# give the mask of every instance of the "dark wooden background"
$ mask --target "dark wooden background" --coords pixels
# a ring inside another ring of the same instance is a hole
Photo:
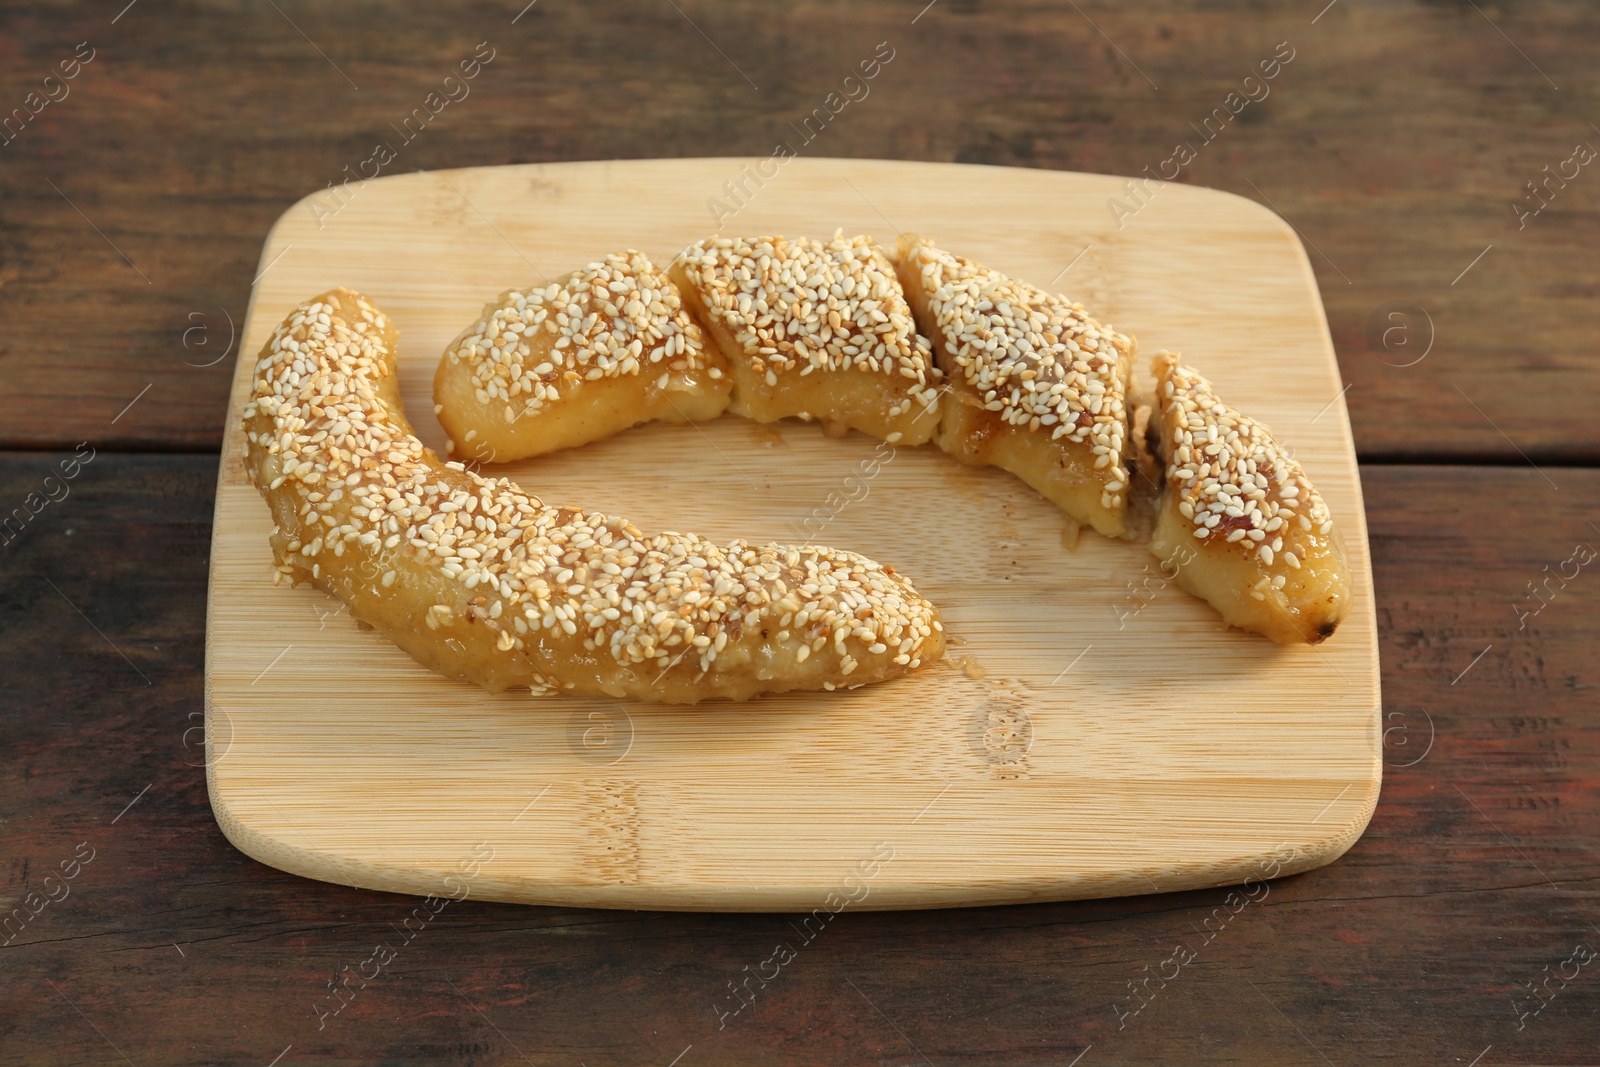
[[[85,41],[95,57],[0,149],[0,506],[20,505],[81,441],[96,451],[69,489],[0,550],[0,914],[8,914],[77,851],[94,859],[0,951],[0,1062],[7,1064],[670,1064],[1146,1064],[1600,1064],[1600,963],[1562,964],[1600,946],[1600,565],[1531,593],[1584,543],[1600,551],[1600,166],[1548,187],[1540,214],[1520,219],[1512,206],[1585,143],[1600,149],[1600,11],[1582,2],[1233,2],[1188,6],[962,0],[572,3],[452,4],[100,1],[0,6],[0,111],[10,112]],[[1321,284],[1363,466],[1381,623],[1387,781],[1369,832],[1334,866],[1277,884],[1121,1029],[1113,1008],[1222,902],[1226,891],[952,912],[844,915],[722,1032],[712,1005],[789,930],[782,916],[639,914],[466,903],[449,908],[353,1005],[319,1031],[312,1004],[409,910],[409,899],[299,880],[242,857],[215,828],[189,729],[202,709],[205,576],[218,445],[232,365],[226,322],[241,323],[266,229],[291,203],[355,163],[483,40],[498,51],[471,91],[407,147],[396,169],[620,157],[764,153],[861,58],[888,40],[897,59],[813,146],[815,153],[1131,173],[1158,162],[1282,40],[1297,51],[1270,95],[1204,151],[1184,178],[1270,203],[1302,232]]]

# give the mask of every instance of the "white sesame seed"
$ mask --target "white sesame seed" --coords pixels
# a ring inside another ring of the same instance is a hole
[[[685,248],[678,261],[687,285],[694,286],[709,319],[728,333],[769,387],[776,387],[783,375],[856,370],[883,376],[908,400],[916,396],[925,410],[934,409],[942,376],[933,363],[930,342],[916,333],[910,311],[886,254],[866,235],[846,237],[840,231],[828,243],[806,238],[763,237],[710,239]]]
[[[1219,401],[1210,382],[1168,353],[1156,359],[1158,394],[1162,397],[1161,428],[1168,491],[1177,495],[1177,510],[1197,526],[1197,536],[1219,509],[1238,524],[1226,539],[1231,543],[1248,539],[1258,560],[1269,568],[1280,558],[1289,569],[1299,569],[1307,554],[1303,539],[1315,529],[1325,538],[1333,528],[1325,503],[1296,461],[1285,452],[1267,427]]]
[[[573,389],[557,389],[556,381],[577,383],[649,373],[663,390],[674,373],[694,378],[709,368],[701,329],[689,316],[675,284],[642,253],[630,249],[595,262],[549,286],[507,292],[484,309],[478,319],[446,353],[446,366],[461,366],[482,409],[492,405],[509,425],[574,397]],[[473,411],[450,409],[445,416],[461,423],[478,421]],[[469,442],[478,434],[475,428],[462,438]]]
[[[932,657],[943,629],[934,609],[903,579],[861,556],[817,546],[720,544],[682,533],[644,534],[621,518],[546,504],[505,480],[483,478],[458,463],[443,464],[404,428],[373,387],[393,372],[387,321],[360,295],[341,289],[300,307],[280,326],[256,366],[254,392],[246,408],[247,459],[258,484],[286,504],[277,577],[306,574],[304,561],[327,549],[373,563],[381,575],[357,588],[324,585],[371,608],[404,603],[422,574],[437,601],[420,613],[429,631],[449,630],[463,654],[438,645],[441,667],[487,683],[527,685],[532,692],[577,691],[601,696],[594,684],[561,676],[569,668],[561,649],[585,650],[588,663],[611,661],[637,695],[653,695],[653,680],[673,671],[680,684],[713,686],[730,640],[750,652],[775,640],[761,635],[783,631],[800,662],[825,648],[830,635],[839,652],[810,665],[800,678],[803,685],[819,685],[857,670],[866,649],[904,647]],[[501,658],[487,665],[470,649],[492,643]],[[510,314],[496,336],[513,339],[523,335]],[[540,301],[529,297],[506,308],[535,309]],[[859,672],[875,678],[894,673],[878,666]],[[322,562],[310,562],[310,574],[323,582]],[[660,290],[640,306],[654,312]],[[524,646],[514,634],[539,633]],[[510,627],[488,625],[509,615]]]

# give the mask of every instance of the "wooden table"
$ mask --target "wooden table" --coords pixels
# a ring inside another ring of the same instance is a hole
[[[1,860],[0,1063],[933,1063],[1600,1064],[1600,656],[1600,575],[1578,563],[1600,547],[1599,175],[1576,146],[1600,144],[1594,75],[1600,16],[1587,4],[1222,3],[1205,9],[1033,3],[564,4],[314,6],[303,1],[182,8],[117,1],[0,14],[0,108],[14,108],[0,156],[0,504],[38,510],[0,549]],[[1097,902],[923,913],[845,913],[735,1017],[731,989],[793,934],[782,915],[641,914],[456,903],[430,921],[336,1018],[315,1010],[404,923],[417,901],[300,880],[245,859],[216,830],[198,763],[206,558],[230,351],[267,227],[293,201],[356,170],[475,51],[494,58],[396,154],[388,172],[512,161],[765,153],[884,41],[895,56],[806,151],[1137,174],[1168,159],[1179,139],[1203,144],[1181,178],[1267,202],[1298,228],[1315,263],[1348,390],[1369,509],[1382,640],[1387,782],[1370,830],[1346,857],[1234,912],[1225,889]],[[1293,50],[1270,91],[1207,141],[1196,130],[1262,60]]]

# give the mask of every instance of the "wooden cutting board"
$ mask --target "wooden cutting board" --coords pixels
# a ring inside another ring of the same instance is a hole
[[[798,158],[760,185],[751,159],[565,163],[406,174],[308,198],[284,214],[266,242],[243,336],[219,481],[208,606],[206,763],[213,810],[228,839],[257,860],[308,877],[391,891],[550,904],[652,909],[825,911],[975,905],[1170,891],[1304,871],[1338,858],[1364,830],[1379,794],[1381,729],[1375,617],[1359,478],[1334,355],[1314,277],[1294,230],[1262,206],[1226,193],[1171,184],[1130,197],[1124,178],[940,164]],[[1264,420],[1295,450],[1344,530],[1354,571],[1354,612],[1325,646],[1287,649],[1222,625],[1210,609],[1163,580],[1145,546],[1085,535],[1068,549],[1061,515],[1009,474],[963,468],[934,448],[899,449],[887,463],[870,438],[829,439],[806,423],[763,428],[731,416],[699,427],[646,426],[578,450],[502,468],[540,496],[626,516],[645,529],[689,529],[717,539],[800,540],[803,518],[823,514],[820,540],[894,564],[943,610],[952,645],[946,661],[897,681],[854,691],[676,708],[600,700],[488,693],[428,672],[321,592],[272,585],[268,511],[243,471],[238,416],[258,350],[293,304],[339,284],[367,292],[400,327],[400,380],[409,413],[429,445],[443,447],[429,389],[442,348],[500,290],[560,275],[610,251],[635,246],[662,263],[720,223],[723,234],[929,233],[950,249],[1083,302],[1094,315],[1139,338],[1142,353],[1179,349],[1239,408]],[[877,454],[876,477],[858,473]]]

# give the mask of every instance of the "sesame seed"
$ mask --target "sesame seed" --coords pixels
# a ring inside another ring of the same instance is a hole
[[[527,686],[534,694],[558,691],[605,695],[596,673],[645,698],[658,694],[665,675],[713,694],[720,680],[748,678],[785,627],[800,662],[832,644],[834,653],[791,678],[764,679],[761,688],[823,684],[828,677],[872,680],[901,672],[889,649],[936,658],[944,642],[937,612],[904,578],[862,556],[820,546],[717,544],[687,533],[646,534],[621,518],[545,503],[505,479],[486,477],[439,459],[380,398],[379,383],[393,374],[393,328],[365,296],[337,289],[295,308],[274,333],[255,366],[253,394],[243,409],[248,463],[257,486],[281,494],[277,577],[310,575],[341,597],[361,596],[368,608],[403,602],[420,578],[434,599],[420,622],[452,638],[435,646],[441,669],[488,684]],[[648,312],[663,301],[661,290],[627,299],[608,287],[617,315]],[[383,577],[354,591],[329,573],[332,560],[347,574],[369,561]],[[504,302],[520,311],[557,299],[556,286]],[[517,338],[528,324],[507,315],[494,338]],[[563,676],[576,663],[586,663],[581,677]],[[740,655],[717,663],[736,644]]]
[[[701,329],[688,314],[676,285],[641,252],[628,250],[591,263],[554,284],[523,290],[510,290],[486,306],[475,323],[444,353],[445,366],[465,366],[479,404],[496,410],[508,424],[539,413],[572,397],[572,389],[557,388],[557,382],[580,382],[634,376],[652,376],[663,389],[673,374],[694,378],[710,367]],[[474,428],[462,437],[468,443],[478,434]]]
[[[1225,543],[1246,542],[1264,567],[1299,570],[1311,547],[1304,539],[1315,529],[1323,538],[1331,534],[1333,524],[1326,504],[1299,464],[1281,447],[1269,428],[1218,400],[1211,381],[1180,363],[1174,354],[1162,353],[1155,360],[1168,491],[1176,495],[1177,511],[1196,526],[1196,537],[1225,517],[1231,528]]]
[[[809,238],[790,239],[779,236],[707,239],[684,249],[677,261],[687,283],[698,293],[708,319],[731,335],[752,367],[771,388],[786,374],[805,376],[815,372],[855,370],[885,378],[909,412],[913,400],[926,413],[937,409],[942,373],[934,366],[930,342],[919,334],[889,258],[869,236],[837,233],[827,243]]]
[[[902,276],[919,287],[927,315],[926,327],[938,336],[951,377],[1009,425],[1044,434],[1067,453],[1075,453],[1084,478],[1099,483],[1101,508],[1118,517],[1126,505],[1129,440],[1126,395],[1133,340],[1086,315],[1083,306],[938,247],[926,238],[902,237],[899,250]]]

